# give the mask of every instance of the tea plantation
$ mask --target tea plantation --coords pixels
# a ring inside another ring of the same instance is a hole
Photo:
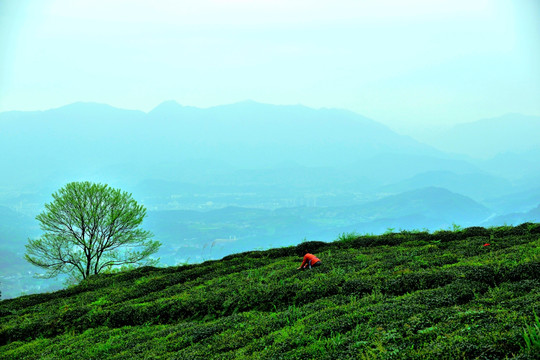
[[[333,243],[305,242],[297,246],[230,255],[218,261],[208,261],[202,264],[163,268],[146,267],[131,271],[93,276],[77,285],[58,292],[25,296],[0,302],[0,359],[454,359],[540,359],[539,323],[535,315],[540,315],[540,224],[526,223],[516,227],[472,228],[435,232],[405,231],[377,236],[343,235]],[[301,261],[300,253],[305,247],[323,261],[323,266],[304,271],[296,270]]]

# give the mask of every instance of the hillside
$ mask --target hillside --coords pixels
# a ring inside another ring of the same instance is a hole
[[[532,219],[540,219],[540,205],[536,206],[538,207],[532,209],[528,212],[514,213],[501,216],[491,219],[490,224],[499,224],[503,223],[508,224],[517,224],[525,222],[532,222],[531,218]]]
[[[3,359],[135,359],[139,358],[186,359],[397,359],[423,358],[428,359],[534,359],[539,348],[527,348],[523,335],[525,327],[534,324],[534,312],[540,313],[540,224],[523,224],[517,227],[477,228],[451,231],[391,233],[379,236],[342,235],[335,243],[305,242],[297,246],[242,253],[196,265],[162,268],[147,267],[125,272],[94,276],[76,286],[53,293],[24,296],[0,302],[0,351]],[[323,266],[306,271],[295,270],[301,259],[298,255],[302,249],[308,249],[323,260]]]

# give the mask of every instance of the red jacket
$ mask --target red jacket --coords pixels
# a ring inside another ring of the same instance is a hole
[[[319,259],[315,256],[312,254],[308,253],[304,256],[303,261],[300,267],[303,268],[307,267],[310,265],[312,265],[321,260]]]

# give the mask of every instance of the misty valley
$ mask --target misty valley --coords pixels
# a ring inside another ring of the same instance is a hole
[[[165,102],[148,113],[119,109],[100,104],[78,103],[46,111],[0,113],[0,164],[4,170],[0,182],[0,285],[3,299],[65,287],[62,277],[54,281],[33,278],[37,269],[23,260],[27,240],[41,235],[35,217],[51,199],[51,193],[68,182],[86,180],[122,188],[147,208],[148,214],[143,224],[163,244],[157,255],[162,266],[198,263],[245,251],[295,245],[305,240],[331,242],[344,233],[374,234],[413,229],[431,231],[479,226],[488,227],[540,221],[540,142],[540,118],[515,114],[458,126],[443,134],[434,134],[431,144],[421,143],[410,137],[399,135],[377,122],[345,110],[271,105],[249,101],[205,109],[182,106],[174,102]]]

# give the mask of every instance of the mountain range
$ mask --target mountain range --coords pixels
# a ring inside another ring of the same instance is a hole
[[[295,162],[305,166],[325,166],[348,165],[359,159],[368,158],[381,153],[424,154],[435,155],[439,152],[410,138],[398,135],[376,122],[348,111],[331,109],[316,110],[301,106],[278,106],[247,102],[204,109],[184,107],[172,102],[165,102],[147,114],[136,111],[116,109],[107,105],[87,103],[77,103],[43,112],[9,112],[0,114],[0,150],[7,155],[1,163],[12,171],[0,183],[13,182],[16,178],[37,181],[46,174],[66,174],[71,177],[79,173],[88,175],[93,171],[103,171],[108,166],[127,164],[142,172],[154,171],[164,164],[168,166],[195,159],[210,159],[243,168],[273,167],[277,164]]]
[[[104,175],[115,167],[128,167],[135,176],[144,173],[170,170],[166,177],[173,178],[183,169],[169,170],[185,162],[204,159],[242,169],[276,168],[283,164],[294,164],[310,167],[347,167],[379,181],[392,175],[410,177],[422,172],[443,170],[459,173],[491,172],[498,166],[519,168],[521,162],[512,157],[512,153],[533,152],[520,158],[529,161],[523,172],[527,176],[540,176],[540,170],[530,168],[540,147],[537,135],[540,131],[540,118],[515,114],[455,127],[443,135],[434,135],[431,146],[420,143],[409,137],[399,135],[377,122],[352,112],[338,109],[314,109],[302,106],[282,106],[263,104],[250,101],[204,109],[182,106],[171,100],[161,104],[148,113],[119,109],[103,104],[77,103],[46,111],[20,112],[16,111],[0,113],[0,151],[5,154],[0,165],[9,170],[0,180],[0,184],[7,186],[14,182],[40,182],[47,178],[62,180],[76,176]],[[488,148],[491,155],[502,157],[480,164],[476,161],[447,153],[438,149],[458,153],[486,155]]]

